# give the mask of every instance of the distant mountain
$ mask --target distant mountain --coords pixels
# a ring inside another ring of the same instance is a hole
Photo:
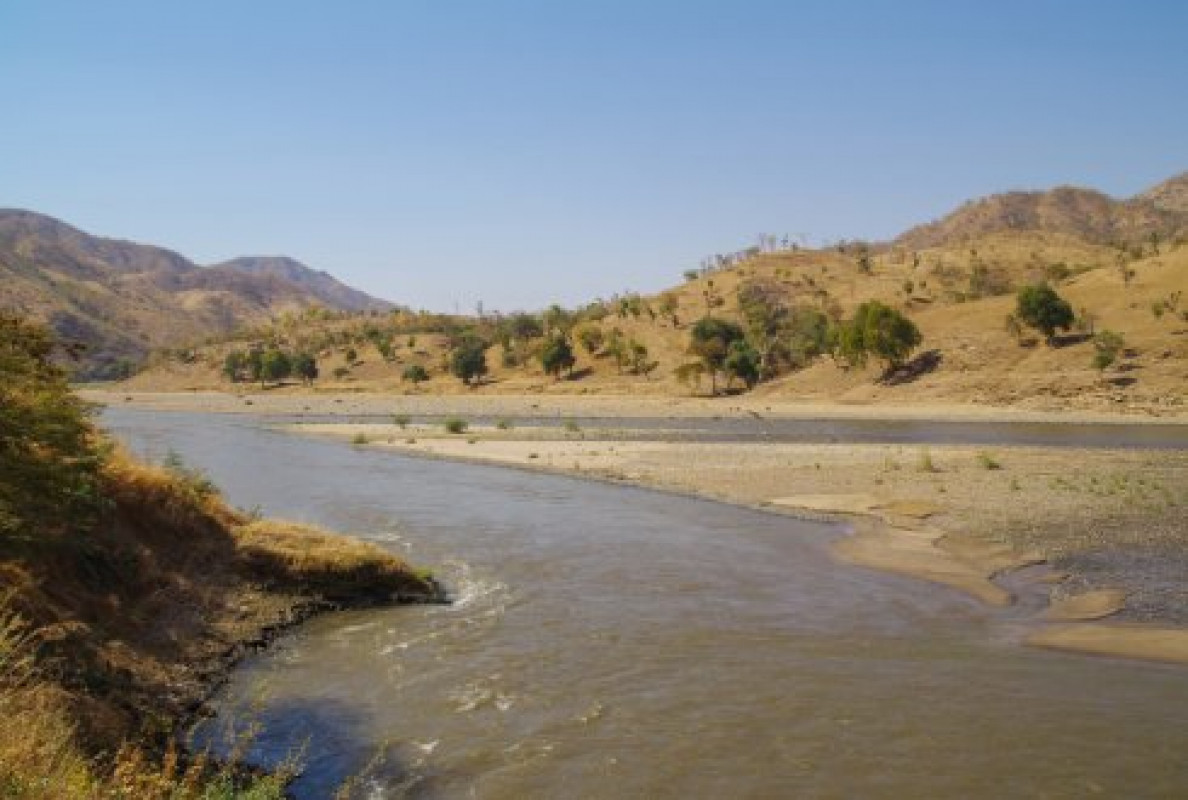
[[[289,259],[241,260],[210,268],[198,266],[176,252],[159,247],[94,236],[55,219],[29,211],[0,209],[0,308],[14,309],[45,320],[61,337],[87,345],[76,371],[81,380],[119,377],[131,362],[140,361],[152,348],[180,346],[244,326],[265,322],[275,315],[316,305],[342,311],[391,307]]]
[[[1159,184],[1142,193],[1137,197],[1151,202],[1158,208],[1175,213],[1188,216],[1188,171]]]
[[[228,270],[256,276],[263,276],[281,279],[301,287],[328,307],[348,311],[384,311],[394,309],[394,304],[376,298],[342,283],[326,272],[313,269],[292,258],[283,256],[250,256],[237,258],[211,266],[208,270],[215,271]]]
[[[1167,238],[1188,232],[1188,174],[1170,180],[1134,198],[1122,200],[1115,199],[1095,190],[1066,186],[1040,192],[1009,192],[969,201],[941,220],[912,228],[897,239],[896,244],[915,249],[950,245],[989,234],[1010,231],[1032,231],[1069,235],[1093,244],[1130,243],[1148,240],[1152,234]]]

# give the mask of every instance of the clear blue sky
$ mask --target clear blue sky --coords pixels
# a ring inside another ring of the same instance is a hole
[[[0,123],[0,205],[42,211],[95,233],[166,245],[204,264],[242,254],[288,254],[387,299],[431,309],[528,308],[669,285],[704,255],[750,246],[758,232],[807,234],[811,241],[885,237],[942,214],[969,196],[1072,182],[1126,196],[1188,167],[1188,2],[1001,0],[794,2],[671,0],[392,0],[388,2],[218,2],[3,0],[0,12],[0,66],[5,112]]]

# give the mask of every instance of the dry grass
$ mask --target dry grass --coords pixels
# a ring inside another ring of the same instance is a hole
[[[267,520],[249,523],[236,528],[235,536],[243,562],[256,574],[275,583],[318,594],[330,600],[365,597],[375,598],[427,596],[433,591],[425,573],[417,573],[403,561],[375,545],[334,535],[309,526],[290,522]]]
[[[10,592],[0,600],[0,798],[214,798],[283,796],[284,775],[244,779],[237,767],[181,758],[170,746],[172,729],[202,702],[213,678],[231,665],[242,646],[301,618],[310,608],[432,598],[438,590],[429,578],[380,548],[300,525],[255,520],[227,505],[205,475],[174,460],[168,467],[150,466],[114,451],[102,475],[110,507],[106,520],[92,531],[65,538],[0,543],[0,579]]]

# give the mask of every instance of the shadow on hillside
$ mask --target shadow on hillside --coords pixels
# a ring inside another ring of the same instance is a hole
[[[934,371],[942,364],[943,356],[939,350],[933,349],[921,353],[907,363],[897,368],[888,370],[880,379],[881,383],[891,386],[895,386],[910,383],[925,375]]]
[[[574,370],[569,373],[566,379],[570,381],[578,381],[590,376],[593,372],[592,368],[588,367],[585,367],[580,369]]]
[[[1052,348],[1062,348],[1076,345],[1088,341],[1093,338],[1092,334],[1086,333],[1075,333],[1071,334],[1065,334],[1054,336],[1051,341]]]

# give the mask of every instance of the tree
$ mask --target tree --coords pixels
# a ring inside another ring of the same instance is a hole
[[[760,353],[745,339],[735,339],[730,345],[724,364],[724,369],[728,377],[728,381],[738,378],[743,381],[748,389],[753,388],[760,378]]]
[[[426,369],[422,366],[418,364],[413,364],[406,367],[402,373],[402,380],[413,384],[415,388],[419,383],[429,380],[429,375]]]
[[[778,371],[780,361],[786,361],[788,356],[786,336],[791,321],[791,308],[787,305],[784,289],[772,281],[751,280],[740,285],[737,294],[739,308],[746,326],[748,339],[758,356],[758,369],[762,377],[773,377]]]
[[[1041,332],[1049,345],[1053,345],[1056,329],[1069,330],[1074,320],[1074,313],[1070,304],[1062,298],[1046,283],[1028,285],[1020,289],[1017,296],[1017,307],[1015,313],[1020,322]]]
[[[707,316],[698,321],[693,327],[690,334],[691,339],[689,352],[700,359],[711,379],[711,393],[716,395],[716,374],[723,370],[732,343],[745,337],[742,328],[733,322]]]
[[[921,335],[914,323],[900,312],[877,301],[870,301],[860,305],[852,319],[838,324],[834,332],[834,352],[851,365],[863,366],[871,354],[885,361],[885,373],[902,365],[910,354],[922,341]]]
[[[477,383],[488,371],[485,354],[486,348],[485,342],[472,334],[461,337],[453,349],[450,359],[450,368],[452,373],[468,386],[472,385],[472,381]]]
[[[0,312],[0,536],[42,536],[85,528],[98,519],[105,506],[100,493],[100,474],[105,452],[97,440],[90,418],[91,408],[70,391],[65,371],[54,362],[55,342],[47,329],[8,312]]]
[[[292,374],[292,363],[287,353],[281,350],[273,348],[263,353],[261,361],[260,378],[262,386],[268,381],[279,382]]]
[[[546,373],[552,375],[555,380],[559,380],[562,369],[571,371],[575,363],[573,351],[566,337],[555,333],[544,342],[539,355],[542,365]]]
[[[227,354],[224,360],[222,371],[223,375],[229,379],[232,383],[236,383],[242,380],[243,373],[247,365],[247,356],[243,351],[237,350],[233,350]]]
[[[312,385],[313,381],[317,378],[319,373],[315,357],[311,353],[302,352],[295,355],[292,360],[292,368],[293,374],[297,375],[306,385]]]

